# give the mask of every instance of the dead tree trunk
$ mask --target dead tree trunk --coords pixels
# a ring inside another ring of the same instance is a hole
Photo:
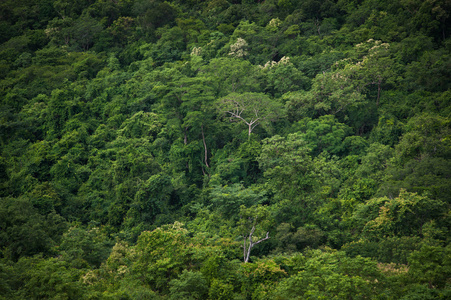
[[[269,236],[269,232],[266,233],[266,237],[259,240],[255,242],[254,243],[252,239],[255,229],[255,225],[254,225],[251,230],[248,236],[244,236],[243,247],[244,264],[245,263],[247,263],[249,259],[251,251],[251,250],[255,245],[260,243],[270,238]],[[246,241],[248,238],[249,242],[246,246]]]
[[[207,147],[206,143],[205,138],[203,127],[203,125],[201,125],[201,130],[203,143],[204,147],[205,157],[205,164],[207,168],[209,168],[208,159],[208,154]]]

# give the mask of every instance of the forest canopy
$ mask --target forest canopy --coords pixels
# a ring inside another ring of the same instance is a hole
[[[447,0],[324,0],[79,0],[3,0],[0,7],[0,299],[447,299],[451,298],[451,37],[451,2]]]

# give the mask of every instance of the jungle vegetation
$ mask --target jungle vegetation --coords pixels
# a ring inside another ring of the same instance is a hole
[[[0,299],[451,299],[451,275],[451,2],[447,0],[106,0],[2,0],[0,10]]]

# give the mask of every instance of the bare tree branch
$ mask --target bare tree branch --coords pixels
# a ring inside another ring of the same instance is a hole
[[[248,135],[250,136],[255,127],[265,122],[266,120],[273,121],[277,119],[279,108],[277,103],[269,99],[265,94],[253,93],[235,94],[235,93],[223,98],[219,103],[218,109],[229,115],[231,119],[236,119],[242,122],[248,126]]]

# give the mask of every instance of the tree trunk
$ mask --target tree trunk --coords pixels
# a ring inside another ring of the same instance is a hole
[[[377,98],[376,105],[379,106],[380,97],[381,91],[381,82],[379,79],[378,84],[378,89]]]
[[[244,236],[243,249],[244,247],[244,263],[247,263],[249,259],[251,251],[252,248],[257,244],[268,239],[269,239],[269,232],[266,233],[266,237],[261,239],[254,243],[252,240],[252,237],[255,230],[255,226],[253,226],[250,233],[248,237]],[[246,250],[246,238],[250,239],[249,240],[248,248]]]
[[[205,163],[206,167],[208,167],[209,169],[208,160],[208,154],[207,147],[204,134],[203,125],[201,125],[201,130],[203,143],[204,147],[205,155]]]

